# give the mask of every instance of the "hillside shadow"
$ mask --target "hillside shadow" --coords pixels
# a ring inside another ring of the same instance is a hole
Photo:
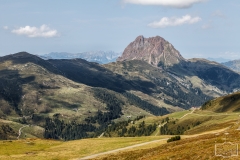
[[[136,80],[126,80],[123,76],[116,74],[109,70],[96,63],[87,61],[82,59],[60,59],[56,60],[52,59],[48,60],[44,60],[34,55],[30,54],[26,52],[20,52],[15,54],[2,57],[0,57],[0,62],[8,61],[12,61],[13,64],[25,64],[30,62],[40,66],[46,69],[50,72],[56,74],[61,75],[69,79],[79,83],[82,83],[89,86],[106,88],[121,93],[127,90],[138,90],[143,92],[147,94],[151,94],[154,88],[156,87],[154,83],[148,81]]]
[[[18,110],[18,105],[20,102],[23,95],[23,92],[22,85],[30,82],[34,80],[35,78],[34,76],[30,76],[25,78],[22,78],[17,70],[1,70],[0,73],[0,99],[4,99],[6,101],[12,106],[13,106],[16,111]]]
[[[59,100],[51,98],[47,97],[49,98],[45,98],[50,102],[51,102],[51,104],[47,104],[52,108],[57,108],[64,107],[70,109],[74,109],[78,108],[82,106],[82,102],[80,103],[81,102],[75,103],[71,103],[61,100]]]
[[[2,57],[0,57],[0,62],[9,61],[11,61],[13,65],[20,64],[33,63],[42,67],[46,69],[50,72],[57,74],[61,74],[61,72],[55,67],[50,63],[47,61],[42,59],[35,55],[30,54],[26,52],[20,52],[18,53],[9,55]]]
[[[240,103],[240,94],[235,94],[233,95],[229,95],[227,96],[219,102],[219,105],[222,106],[224,106],[216,110],[216,112],[225,112],[233,109],[234,108],[235,108],[234,112],[238,112],[240,109],[239,105]],[[237,106],[239,107],[234,107]]]
[[[239,88],[240,86],[240,74],[237,73],[223,66],[209,63],[204,61],[199,61],[193,62],[187,61],[189,62],[184,62],[180,64],[176,64],[166,69],[169,71],[181,76],[197,76],[201,79],[202,79],[206,82],[219,88],[226,91],[230,92],[235,88]]]
[[[76,59],[72,60],[47,60],[51,63],[63,73],[64,73],[64,76],[76,82],[82,83],[89,86],[96,87],[106,88],[114,91],[122,93],[126,91],[127,90],[138,90],[148,94],[150,94],[154,91],[151,90],[156,87],[154,83],[148,81],[136,80],[128,80],[126,79],[121,75],[116,74],[109,70],[103,67],[96,63],[88,62],[84,60],[80,59]]]

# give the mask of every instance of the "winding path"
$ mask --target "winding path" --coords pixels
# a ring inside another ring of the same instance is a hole
[[[26,126],[24,126],[19,129],[19,133],[17,139],[19,140],[20,137],[22,132],[21,131],[23,128],[28,127],[30,127],[28,125]]]
[[[194,108],[190,113],[187,113],[180,118],[181,119],[188,115],[193,113],[195,110]]]

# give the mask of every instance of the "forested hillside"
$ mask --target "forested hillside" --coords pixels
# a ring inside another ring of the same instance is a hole
[[[81,59],[45,60],[25,52],[22,52],[6,56],[0,58],[0,87],[2,88],[0,92],[0,118],[20,124],[38,126],[45,129],[44,137],[48,138],[68,140],[98,136],[104,132],[120,136],[133,136],[150,135],[157,129],[155,124],[148,125],[144,124],[130,127],[126,126],[120,129],[112,129],[110,126],[118,122],[124,123],[130,119],[133,120],[138,117],[145,116],[161,116],[173,112],[188,109],[194,106],[200,106],[207,101],[215,97],[226,94],[233,91],[238,90],[239,86],[240,75],[217,63],[199,59],[186,60],[182,57],[177,60],[173,58],[180,57],[180,53],[174,49],[172,45],[166,42],[166,47],[170,49],[163,48],[164,54],[172,54],[166,62],[162,58],[157,65],[151,64],[143,60],[132,60],[125,57],[125,60],[103,65],[86,61]],[[14,129],[11,133],[18,132],[16,128],[10,122],[9,127]],[[160,133],[172,133],[165,128]],[[176,129],[181,133],[186,129]],[[158,59],[154,59],[154,63]],[[5,129],[4,134],[7,133]]]

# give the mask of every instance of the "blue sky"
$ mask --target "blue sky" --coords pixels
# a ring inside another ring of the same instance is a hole
[[[43,0],[39,1],[25,0],[0,0],[0,56],[15,53],[21,51],[26,51],[33,54],[45,54],[51,52],[64,52],[77,53],[87,51],[95,51],[97,50],[122,52],[126,46],[138,36],[151,37],[158,35],[164,38],[171,43],[185,58],[202,57],[221,57],[229,59],[240,59],[240,43],[239,39],[240,35],[240,0],[140,0],[77,0],[65,1],[61,0],[55,1]]]

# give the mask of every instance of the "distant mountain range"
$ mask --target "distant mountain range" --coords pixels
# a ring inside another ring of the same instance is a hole
[[[203,91],[208,87],[208,95],[214,95],[213,93],[209,94],[210,90],[221,95],[224,94],[235,91],[239,88],[240,84],[235,83],[240,80],[239,74],[234,73],[229,69],[222,65],[216,62],[198,58],[188,59],[183,58],[179,52],[175,49],[173,45],[161,37],[159,36],[154,37],[146,38],[142,36],[138,36],[135,40],[128,45],[124,51],[121,57],[118,58],[117,61],[121,62],[137,60],[144,61],[151,65],[162,69],[168,73],[170,73],[169,75],[176,78],[180,82],[179,80],[181,79],[187,82],[188,77],[193,88],[197,86]],[[200,84],[196,84],[196,82],[193,78],[198,77]],[[209,89],[214,88],[216,89]]]
[[[220,63],[225,66],[236,72],[240,72],[240,59],[236,60],[232,60],[223,58],[219,57],[221,58],[207,58],[208,60],[213,61]]]
[[[47,59],[72,59],[79,58],[84,59],[90,62],[96,62],[102,64],[104,64],[116,61],[116,60],[121,54],[122,53],[118,53],[111,51],[94,51],[90,52],[75,53],[59,52],[52,52],[47,54],[41,55],[39,55],[40,58]]]
[[[214,61],[219,63],[223,63],[226,62],[231,61],[231,59],[221,58],[223,57],[215,58],[208,57],[207,59],[210,61]]]
[[[222,63],[222,64],[231,69],[237,72],[240,72],[240,58],[239,60],[227,61],[229,62]]]

